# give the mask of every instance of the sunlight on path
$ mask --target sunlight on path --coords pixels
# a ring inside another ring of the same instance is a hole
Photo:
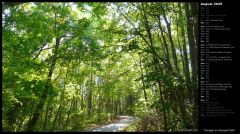
[[[120,120],[118,122],[112,123],[108,125],[103,126],[98,128],[95,128],[89,131],[96,132],[116,132],[123,128],[127,127],[129,124],[135,120],[133,117],[129,116],[120,116]]]

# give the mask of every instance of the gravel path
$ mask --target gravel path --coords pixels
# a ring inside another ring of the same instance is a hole
[[[122,129],[126,127],[132,122],[135,120],[134,117],[130,116],[119,116],[120,120],[114,123],[109,124],[98,128],[94,128],[88,131],[91,132],[117,132]]]

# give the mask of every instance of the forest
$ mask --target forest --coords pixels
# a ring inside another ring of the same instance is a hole
[[[197,131],[198,125],[198,9],[198,3],[164,2],[71,2],[3,2],[2,7],[2,129],[7,132],[32,131],[54,132],[67,131],[81,131],[93,127],[111,123],[118,120],[121,115],[131,116],[135,120],[121,131],[139,132],[154,131],[170,132],[177,131]]]

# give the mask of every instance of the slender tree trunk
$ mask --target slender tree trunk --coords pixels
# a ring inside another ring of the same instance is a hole
[[[191,85],[190,73],[189,68],[189,61],[187,51],[187,44],[185,36],[185,32],[184,25],[183,27],[184,22],[181,22],[180,28],[182,40],[183,46],[182,44],[183,49],[183,53],[184,57],[183,55],[184,63],[185,63],[183,69],[184,67],[184,72],[187,84],[186,85],[187,88],[189,93],[189,96],[191,99],[192,95],[192,90],[190,85]],[[179,16],[180,16],[184,15],[182,14],[182,10],[181,10],[182,8],[180,3],[178,3],[179,11]]]
[[[180,54],[181,58],[180,58],[182,62],[183,68],[184,69],[185,64],[183,55],[183,51],[181,45],[181,41],[180,37],[181,39],[180,32],[179,23],[180,19],[182,16],[182,15],[177,13],[174,5],[173,10],[173,11],[176,17],[175,16],[176,29],[177,35],[176,33],[177,38],[177,42],[180,52]],[[181,22],[180,25],[182,24]],[[179,2],[178,4],[180,4]],[[179,10],[181,10],[180,8]]]
[[[62,105],[64,98],[64,94],[65,86],[65,82],[64,84],[64,88],[61,94],[60,100],[60,104],[57,111],[56,115],[53,122],[51,130],[54,131],[55,124],[60,113],[61,107],[62,109]]]
[[[46,109],[44,122],[43,125],[42,131],[45,131],[46,129],[48,118],[49,106],[50,104],[49,99],[48,97],[47,105]]]
[[[120,98],[119,103],[119,114],[122,114],[122,102]]]
[[[107,98],[106,107],[106,109],[107,113],[111,113],[110,108],[110,100],[111,102],[110,98]]]
[[[101,95],[100,96],[101,92],[99,91],[99,93],[98,93],[98,122],[100,122],[100,116],[101,116]],[[99,89],[100,90],[100,89]]]
[[[84,96],[82,92],[81,95],[81,102],[80,103],[81,109],[84,109]]]
[[[170,44],[171,48],[171,50],[173,58],[175,68],[176,68],[178,74],[180,71],[178,65],[177,55],[176,52],[172,37],[171,28],[171,26],[167,19],[164,7],[162,5],[161,8],[163,13],[163,17],[165,22],[167,26],[168,35],[171,46]]]
[[[147,102],[147,99],[146,88],[144,80],[143,69],[142,65],[142,61],[141,56],[139,56],[140,60],[140,64],[141,76],[143,88],[145,101]]]
[[[181,89],[176,92],[177,94],[178,101],[181,115],[183,122],[185,126],[185,128],[188,128],[189,130],[190,126],[187,120],[186,113],[186,107],[184,101],[184,95],[182,89]]]
[[[92,72],[90,75],[90,86],[87,88],[89,88],[88,91],[89,89],[88,98],[88,118],[92,117],[91,116],[92,104],[92,88],[91,90],[92,86]]]
[[[161,88],[163,88],[163,81],[159,80],[157,80],[157,84],[159,89],[159,93],[161,104],[164,106],[167,102],[167,98],[163,91],[165,91]],[[153,59],[154,57],[154,63],[155,61],[154,68],[155,70],[157,75],[163,75],[163,72],[158,60],[157,59],[154,55]],[[164,129],[167,133],[168,131],[168,118],[167,120],[168,115],[167,111],[164,107],[163,109],[159,109],[162,110],[163,114]]]
[[[67,115],[66,124],[64,129],[66,129],[68,126],[70,121],[69,120],[71,113],[74,105],[74,101],[73,103],[74,97],[73,95],[73,99],[71,102],[70,108]]]
[[[193,18],[193,26],[194,32],[195,46],[197,50],[198,48],[198,3],[196,2],[192,2],[190,3],[191,11],[191,15]]]
[[[197,128],[197,126],[198,118],[197,120],[198,112],[197,114],[198,108],[198,103],[197,86],[197,54],[196,44],[194,40],[193,25],[193,23],[190,18],[191,18],[191,16],[189,8],[189,3],[185,3],[185,7],[187,22],[187,28],[189,44],[190,54],[191,61],[192,75],[192,80],[193,96],[193,100],[194,104],[193,111],[193,122],[194,128]]]
[[[193,25],[190,18],[191,18],[190,13],[189,7],[189,3],[185,3],[186,16],[187,20],[187,28],[188,38],[189,44],[190,56],[191,60],[192,74],[192,78],[193,82],[196,82],[197,78],[197,60],[196,56],[197,54],[196,49],[195,45],[196,46],[194,39],[193,30]]]
[[[143,12],[143,16],[145,21],[143,22],[145,22],[145,26],[147,33],[150,43],[151,46],[150,46],[153,53],[152,53],[154,64],[155,62],[154,66],[155,70],[157,76],[159,76],[159,72],[158,74],[159,70],[157,68],[157,64],[159,64],[159,63],[156,57],[155,53],[156,53],[153,47],[153,45],[154,47],[153,42],[150,29],[148,22],[146,13],[145,12],[144,4],[142,2],[141,5],[142,3]],[[166,132],[168,131],[167,118],[165,109],[163,109],[164,123],[164,128]],[[160,98],[163,104],[164,103],[166,102],[164,101],[161,89],[161,84],[159,80],[157,80],[160,94]]]
[[[170,62],[169,58],[170,59],[168,46],[167,43],[166,39],[164,35],[163,29],[161,25],[161,20],[160,16],[161,15],[157,16],[158,20],[158,25],[160,30],[161,36],[163,40],[163,42],[162,46],[166,53],[166,56],[165,54],[168,64],[170,64],[171,66]]]

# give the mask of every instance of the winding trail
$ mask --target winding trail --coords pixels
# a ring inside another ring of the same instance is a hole
[[[88,132],[117,132],[126,127],[132,122],[135,120],[134,117],[130,116],[119,116],[120,120],[114,123],[109,124],[101,127],[90,129],[92,130],[88,130]]]

